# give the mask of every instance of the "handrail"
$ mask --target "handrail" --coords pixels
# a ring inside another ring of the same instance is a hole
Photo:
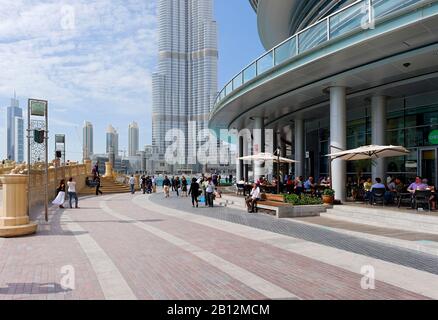
[[[288,38],[283,41],[264,53],[246,66],[226,83],[222,89],[217,95],[214,104],[216,105],[232,92],[241,87],[246,83],[256,78],[260,75],[273,69],[278,66],[277,61],[276,51],[284,45],[289,42],[295,41],[296,48],[296,52],[285,59],[279,64],[281,64],[289,60],[312,50],[359,27],[356,27],[343,33],[333,36],[334,30],[331,29],[332,25],[332,19],[353,8],[360,4],[363,5],[359,16],[364,15],[360,21],[360,25],[366,23],[370,25],[376,22],[377,18],[382,18],[386,16],[423,2],[426,4],[436,1],[426,0],[394,0],[394,3],[398,4],[402,1],[407,4],[407,6],[393,12],[391,11],[378,17],[374,17],[375,5],[384,5],[388,3],[381,0],[358,0],[345,7],[317,21]],[[300,50],[302,44],[303,44],[300,38],[313,28],[314,28],[322,23],[326,23],[326,34],[320,34],[326,38],[323,42],[321,42],[304,49]],[[266,69],[259,73],[257,69],[258,62],[265,58],[268,55],[272,55],[272,64],[270,68]],[[246,71],[252,67],[255,67],[255,75],[246,81],[244,77]],[[241,78],[238,85],[234,88],[234,82],[239,77]],[[231,88],[230,92],[226,91]]]

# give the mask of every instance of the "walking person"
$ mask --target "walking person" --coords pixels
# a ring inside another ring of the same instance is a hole
[[[192,205],[194,207],[198,208],[199,202],[198,198],[200,194],[199,190],[200,188],[199,183],[198,183],[196,178],[193,178],[190,186],[189,195],[191,195]]]
[[[215,186],[212,180],[212,178],[208,178],[206,186],[206,202],[210,208],[214,206],[214,196]]]
[[[73,198],[75,201],[75,208],[78,209],[78,197],[76,191],[76,183],[73,178],[72,176],[67,183],[68,189],[69,202],[70,208],[73,208],[72,203]]]
[[[209,204],[207,197],[208,197],[206,190],[208,185],[208,181],[206,177],[203,177],[202,179],[201,186],[204,197],[205,204],[206,208]]]
[[[57,195],[52,204],[57,205],[60,207],[58,208],[64,209],[64,207],[63,205],[65,201],[65,179],[61,180],[59,185],[57,189]]]
[[[174,188],[177,195],[177,197],[179,197],[179,193],[181,185],[181,181],[180,181],[179,177],[176,177],[174,181]]]
[[[103,193],[100,189],[101,185],[101,180],[99,176],[97,178],[96,176],[95,184],[96,182],[96,187],[95,192],[96,190],[96,196],[100,195],[98,194],[103,195]]]
[[[134,175],[130,175],[132,176],[129,178],[130,191],[131,189],[131,194],[135,194],[135,180]]]
[[[181,189],[182,193],[181,195],[183,196],[188,197],[187,189],[188,185],[187,179],[183,175],[181,182]]]
[[[169,180],[167,176],[166,175],[163,181],[163,191],[164,189],[165,198],[169,198],[170,194],[171,181]]]
[[[143,176],[142,174],[141,179],[141,188],[143,192],[144,195],[146,192],[146,186],[147,180],[144,174]]]
[[[95,181],[97,177],[100,177],[99,170],[99,163],[98,160],[92,170],[93,178],[94,182]]]
[[[153,176],[151,181],[152,183],[152,192],[155,193],[156,193],[156,188],[157,184],[155,176]]]

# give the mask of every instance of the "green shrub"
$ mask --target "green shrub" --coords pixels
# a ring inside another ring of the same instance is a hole
[[[290,194],[292,195],[285,195],[285,200],[286,202],[295,206],[312,205],[319,205],[323,204],[321,199],[316,197],[312,197],[308,195],[303,194],[299,196],[295,194]]]
[[[325,189],[323,193],[323,195],[328,196],[333,196],[335,195],[335,191],[332,189]]]

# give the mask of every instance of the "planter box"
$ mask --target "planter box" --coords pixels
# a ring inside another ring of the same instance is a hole
[[[277,218],[291,218],[304,217],[319,216],[321,213],[326,212],[326,208],[328,208],[324,205],[306,205],[302,206],[290,206],[279,208],[280,210],[277,211]]]

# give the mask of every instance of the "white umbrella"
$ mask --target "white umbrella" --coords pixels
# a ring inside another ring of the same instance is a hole
[[[400,146],[394,146],[390,145],[388,146],[371,145],[367,146],[364,146],[354,149],[343,151],[338,152],[327,155],[327,157],[331,157],[333,161],[335,159],[340,159],[350,161],[362,160],[367,159],[379,159],[383,158],[401,156],[405,156],[411,152],[404,147]]]
[[[259,154],[241,157],[237,159],[239,160],[248,161],[259,161],[263,162],[272,161],[278,163],[298,163],[298,161],[297,161],[282,157],[279,157],[273,154],[269,153],[259,153]]]

